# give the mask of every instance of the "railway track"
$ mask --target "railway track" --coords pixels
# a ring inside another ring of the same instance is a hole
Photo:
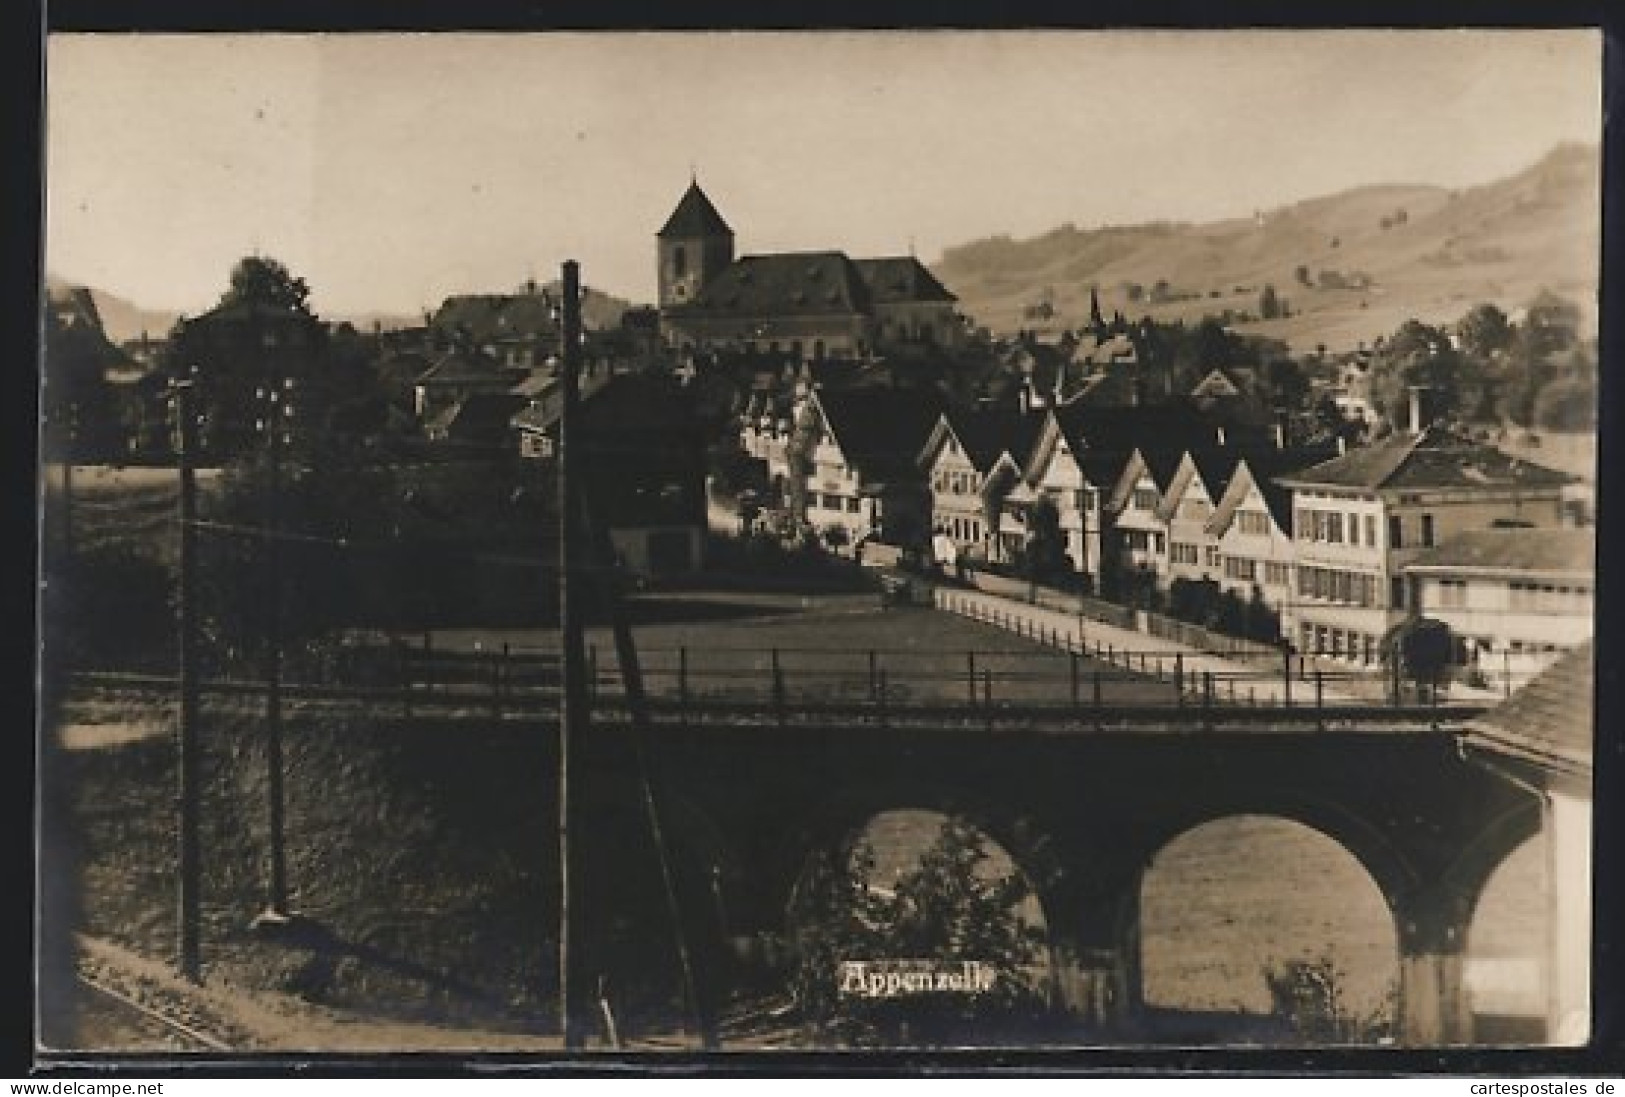
[[[108,956],[97,953],[82,953],[75,971],[78,988],[77,1041],[82,1050],[96,1052],[149,1052],[228,1053],[249,1049],[256,1044],[250,1033],[225,1018],[190,991],[122,966]]]
[[[232,1045],[189,1024],[147,1005],[93,977],[80,973],[78,982],[99,998],[101,1009],[94,1005],[80,1010],[81,1031],[87,1026],[102,1029],[102,1037],[91,1041],[97,1044],[106,1043],[106,1035],[115,1034],[120,1028],[131,1030],[137,1035],[149,1035],[164,1046],[180,1051],[232,1051]],[[110,1008],[114,1016],[106,1015]],[[126,1017],[116,1016],[122,1012]]]

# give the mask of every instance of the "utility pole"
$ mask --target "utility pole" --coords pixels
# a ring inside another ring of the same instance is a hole
[[[558,980],[560,1025],[563,1044],[568,1051],[583,1047],[586,1029],[583,1006],[587,999],[582,951],[580,889],[577,873],[580,862],[573,840],[581,836],[574,829],[576,788],[570,777],[572,764],[579,761],[578,751],[587,717],[582,623],[578,598],[581,588],[572,589],[581,560],[581,510],[574,451],[579,388],[581,330],[579,292],[579,263],[573,260],[563,263],[562,342],[557,459],[557,482],[560,512],[558,602],[561,649],[562,684],[558,731],[558,845],[559,873]]]
[[[253,922],[258,928],[274,928],[289,922],[285,842],[285,807],[282,711],[282,612],[283,592],[280,537],[281,473],[284,432],[291,427],[292,408],[290,401],[293,389],[292,379],[284,378],[280,386],[273,384],[261,390],[269,450],[269,512],[267,524],[267,561],[268,583],[266,737],[269,846],[268,857],[268,906]]]
[[[68,409],[67,435],[62,455],[63,515],[63,545],[64,559],[70,561],[74,558],[75,547],[73,477],[78,437],[79,411],[77,402],[72,402]]]
[[[178,931],[180,975],[192,983],[201,983],[200,916],[201,873],[197,655],[198,643],[196,585],[196,484],[193,463],[195,418],[192,403],[193,382],[188,379],[174,385],[179,485],[178,673],[179,677],[178,776]]]

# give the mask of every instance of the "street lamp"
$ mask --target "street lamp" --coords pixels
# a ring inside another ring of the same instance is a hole
[[[265,436],[269,460],[267,543],[268,598],[266,676],[266,732],[269,851],[268,907],[254,919],[253,926],[259,929],[275,929],[291,922],[287,899],[284,772],[282,725],[282,614],[283,588],[281,572],[280,516],[282,448],[290,442],[293,425],[295,381],[284,376],[280,385],[270,384],[255,388],[260,412],[255,424],[257,431]]]

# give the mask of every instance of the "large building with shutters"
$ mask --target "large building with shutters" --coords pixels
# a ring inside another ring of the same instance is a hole
[[[913,255],[852,260],[842,251],[811,251],[735,256],[735,234],[697,183],[693,181],[657,235],[658,290],[662,329],[668,341],[682,348],[700,351],[733,350],[785,355],[794,360],[873,357],[900,348],[952,347],[960,341],[962,324],[955,309],[956,299]]]

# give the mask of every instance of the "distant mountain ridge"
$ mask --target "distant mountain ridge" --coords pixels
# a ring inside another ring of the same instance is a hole
[[[156,339],[164,338],[183,314],[179,312],[145,308],[113,293],[47,274],[46,291],[53,295],[63,294],[77,288],[89,289],[108,339],[116,344],[140,338],[143,334]],[[582,323],[591,330],[618,326],[624,312],[635,307],[631,302],[589,287],[582,287]],[[368,311],[355,313],[319,313],[322,319],[336,324],[347,322],[362,332],[371,331],[376,324],[385,331],[422,325],[424,316]],[[556,280],[541,288],[556,297],[562,292],[561,283]]]
[[[66,293],[77,288],[89,289],[107,338],[116,344],[140,338],[143,333],[154,339],[162,339],[167,335],[181,314],[175,312],[145,308],[115,294],[47,274],[46,291],[53,296]]]
[[[1195,320],[1206,314],[1252,314],[1234,324],[1240,330],[1282,338],[1302,352],[1324,342],[1330,349],[1347,349],[1394,330],[1405,318],[1452,322],[1479,301],[1492,301],[1511,311],[1527,303],[1543,287],[1577,300],[1591,321],[1595,320],[1600,240],[1600,154],[1598,146],[1568,143],[1557,146],[1529,168],[1496,182],[1458,191],[1427,185],[1364,186],[1261,212],[1254,217],[1198,224],[1166,222],[1081,229],[1069,224],[1028,240],[995,237],[948,248],[932,270],[960,299],[962,310],[997,332],[1079,326],[1088,320],[1092,286],[1106,315]],[[1286,301],[1289,316],[1258,319],[1265,285]]]

